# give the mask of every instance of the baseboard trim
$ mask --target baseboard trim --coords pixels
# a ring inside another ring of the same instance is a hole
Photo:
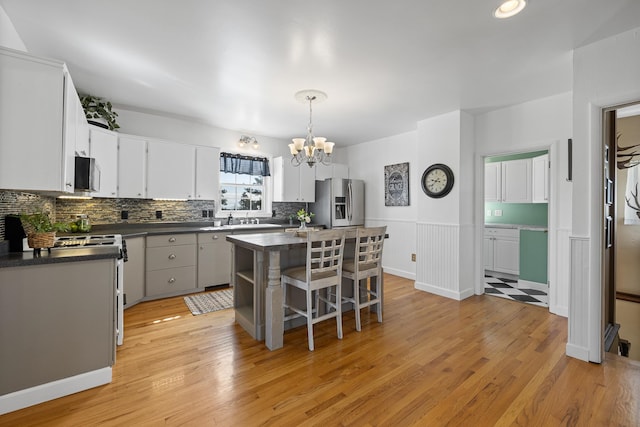
[[[106,384],[112,382],[112,368],[108,367],[59,380],[53,381],[48,383],[0,396],[0,415],[4,414],[38,404],[61,397]]]
[[[566,349],[566,354],[571,357],[587,362],[589,362],[589,352],[587,348],[578,346],[568,343],[567,342]]]
[[[396,276],[402,277],[410,280],[414,280],[416,279],[416,275],[417,274],[406,271],[392,268],[390,268],[383,266],[383,270],[385,274],[386,273]]]
[[[415,282],[414,287],[419,290],[434,294],[451,299],[460,301],[469,297],[475,295],[474,289],[469,289],[462,292],[458,292],[440,288],[435,286],[419,282]]]

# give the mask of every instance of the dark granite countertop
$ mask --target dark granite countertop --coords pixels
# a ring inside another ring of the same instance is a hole
[[[45,249],[41,250],[41,256],[35,255],[33,251],[21,252],[11,252],[4,255],[0,256],[0,268],[15,267],[19,267],[48,264],[56,263],[73,262],[99,259],[116,258],[120,255],[117,247],[113,246],[102,246],[102,247],[56,250],[49,252]]]
[[[269,230],[290,228],[290,225],[269,223],[259,224],[244,224],[226,225],[215,227],[211,223],[203,222],[201,223],[121,223],[109,225],[97,225],[93,226],[90,234],[120,234],[125,238],[142,237],[148,235],[173,234],[212,232],[259,232],[262,230]]]

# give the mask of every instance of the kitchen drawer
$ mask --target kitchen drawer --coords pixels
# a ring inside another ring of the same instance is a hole
[[[176,267],[195,266],[197,258],[196,244],[191,245],[184,245],[168,247],[148,247],[146,251],[146,267],[147,271],[152,271],[162,269],[167,269]]]
[[[146,284],[146,296],[150,296],[174,293],[178,291],[188,290],[196,288],[196,269],[194,265],[187,267],[182,267],[159,270],[151,271],[147,271]]]
[[[171,234],[163,235],[147,236],[147,248],[152,247],[172,246],[181,245],[185,245],[196,244],[196,237],[195,233],[190,233],[186,234]]]
[[[501,228],[485,227],[484,233],[485,237],[493,237],[511,239],[519,239],[519,229],[515,228]]]
[[[226,243],[226,236],[230,234],[229,232],[214,232],[212,233],[198,233],[197,238],[198,244],[219,243],[217,242]]]

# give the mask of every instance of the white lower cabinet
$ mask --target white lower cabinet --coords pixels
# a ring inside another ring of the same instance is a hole
[[[486,227],[484,234],[484,239],[483,243],[484,251],[483,255],[484,259],[484,268],[488,270],[516,275],[519,274],[519,229],[496,228]]]
[[[176,295],[196,288],[196,267],[197,263],[196,242],[196,233],[174,234],[151,236],[147,237],[146,258],[146,296],[151,297]]]
[[[212,233],[198,233],[198,288],[221,285],[230,283],[231,269],[231,250],[232,244],[226,240],[226,236],[230,233],[220,232]]]

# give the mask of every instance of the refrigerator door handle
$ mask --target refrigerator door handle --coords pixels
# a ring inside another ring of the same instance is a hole
[[[350,179],[348,182],[347,189],[347,217],[350,223],[351,223],[352,219],[352,187]]]

